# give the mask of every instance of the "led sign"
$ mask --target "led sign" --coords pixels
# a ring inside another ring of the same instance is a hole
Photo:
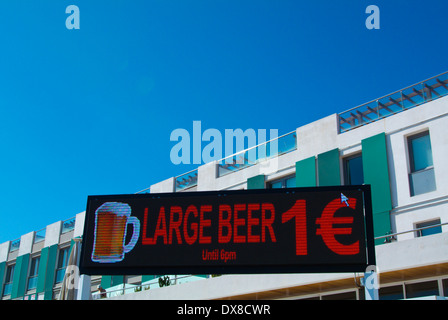
[[[80,267],[81,273],[102,275],[113,274],[206,274],[259,273],[321,272],[364,271],[367,266],[375,264],[370,193],[370,186],[346,186],[338,187],[296,188],[261,190],[224,191],[100,196],[88,196]]]

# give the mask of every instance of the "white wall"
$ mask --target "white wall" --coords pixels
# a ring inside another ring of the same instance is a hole
[[[391,216],[391,222],[397,232],[414,229],[416,223],[440,218],[442,224],[448,222],[448,169],[446,165],[446,160],[448,156],[448,140],[447,136],[448,120],[448,96],[407,111],[393,117],[386,123],[387,137],[393,208]],[[436,186],[436,190],[434,191],[414,196],[410,194],[409,178],[410,168],[407,140],[409,136],[429,129],[432,148]],[[413,232],[398,236],[399,240],[414,238]],[[448,231],[448,227],[444,226],[442,231]]]
[[[221,177],[217,177],[217,163],[214,162],[198,167],[198,184],[196,190],[247,189],[247,179],[267,172],[266,181],[274,180],[295,173],[295,162],[336,148],[340,150],[341,160],[340,165],[342,174],[342,158],[361,151],[361,140],[383,132],[386,133],[391,191],[393,210],[391,216],[391,224],[395,233],[413,229],[416,223],[440,217],[442,223],[448,222],[448,167],[445,163],[448,158],[448,97],[444,97],[338,135],[338,116],[334,114],[296,129],[297,137],[297,150],[281,156],[275,159],[269,160],[270,166],[265,163],[258,164],[236,172]],[[407,145],[407,136],[429,129],[430,133],[436,179],[437,190],[429,193],[411,197],[409,189],[409,163]],[[151,192],[172,192],[174,179],[171,178],[151,186]],[[413,238],[415,234],[400,235],[399,239]],[[448,225],[442,228],[448,232]]]
[[[61,232],[62,225],[62,221],[58,221],[46,227],[46,229],[45,242],[44,247],[48,247],[59,243],[59,239]]]

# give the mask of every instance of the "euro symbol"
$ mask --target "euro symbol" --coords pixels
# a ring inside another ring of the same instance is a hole
[[[356,198],[349,198],[343,202],[339,197],[330,202],[325,208],[320,218],[316,218],[316,224],[321,225],[316,231],[316,235],[321,235],[328,248],[339,255],[354,255],[359,253],[360,249],[359,240],[354,243],[347,245],[341,243],[335,239],[335,235],[347,235],[352,233],[352,228],[334,228],[334,225],[341,224],[352,224],[354,219],[353,217],[334,217],[335,212],[341,208],[347,207],[345,202],[348,201],[349,207],[355,210],[356,206]]]

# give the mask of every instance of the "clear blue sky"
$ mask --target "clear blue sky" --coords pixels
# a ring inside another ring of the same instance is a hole
[[[203,129],[278,129],[281,134],[331,114],[337,113],[448,70],[448,1],[442,0],[339,0],[302,1],[298,0],[138,0],[127,1],[69,0],[1,0],[0,5],[0,147],[0,244],[59,220],[65,220],[85,210],[87,195],[134,193],[155,183],[190,170],[197,166],[175,165],[170,162],[170,151],[175,143],[170,141],[170,133],[177,128],[191,129],[193,120],[201,120]],[[67,30],[65,8],[72,3],[80,8],[80,30]],[[365,8],[371,4],[380,7],[380,30],[367,30]]]

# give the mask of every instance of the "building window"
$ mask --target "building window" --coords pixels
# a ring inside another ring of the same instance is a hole
[[[69,253],[70,248],[68,247],[60,249],[59,254],[57,268],[56,274],[56,278],[55,282],[58,283],[62,282],[64,276],[68,261]]]
[[[417,230],[416,235],[417,237],[421,237],[439,233],[443,232],[442,231],[442,229],[440,225],[441,223],[441,219],[438,219],[434,220],[425,222],[417,223],[415,228],[420,230]]]
[[[296,180],[295,176],[290,176],[285,178],[284,178],[270,182],[267,186],[271,189],[284,188],[289,188],[296,187]]]
[[[363,168],[362,159],[362,154],[358,154],[353,156],[348,157],[343,160],[344,170],[344,179],[345,185],[360,185],[364,184]]]
[[[34,257],[36,258],[32,258],[30,268],[28,280],[27,290],[35,289],[37,286],[38,272],[40,257]]]
[[[404,298],[403,286],[401,285],[395,285],[397,286],[381,287],[379,290],[379,299],[382,300],[399,300]]]
[[[14,272],[15,265],[8,265],[7,268],[5,280],[3,290],[3,296],[11,295]]]
[[[351,291],[349,292],[345,292],[336,294],[324,295],[323,295],[321,299],[324,300],[357,300],[356,291]]]
[[[433,281],[423,282],[411,284],[406,284],[405,286],[406,294],[406,298],[413,298],[431,296],[438,296],[439,294],[438,282],[435,280]]]
[[[411,196],[414,196],[436,190],[435,178],[434,171],[431,145],[429,132],[427,131],[408,137],[408,145],[410,165],[410,172],[409,176]]]

